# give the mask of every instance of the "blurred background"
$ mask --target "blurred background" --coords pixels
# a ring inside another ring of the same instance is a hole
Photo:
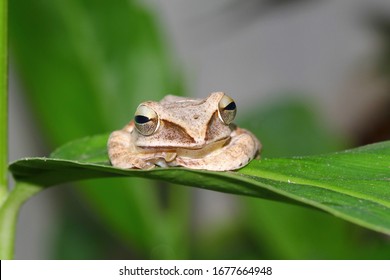
[[[238,106],[237,125],[251,129],[264,144],[263,157],[271,157],[325,153],[383,140],[390,140],[390,2],[375,0],[229,0],[211,1],[169,0],[163,1],[105,0],[9,0],[10,74],[10,161],[27,156],[46,156],[56,147],[73,139],[119,129],[130,120],[137,105],[144,100],[158,100],[168,93],[194,97],[206,97],[211,91],[224,91],[234,98]],[[319,211],[291,205],[138,179],[105,179],[88,181],[48,189],[29,200],[22,209],[17,232],[16,259],[390,259],[390,237],[354,225]]]

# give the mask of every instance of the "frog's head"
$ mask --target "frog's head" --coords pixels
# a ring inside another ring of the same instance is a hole
[[[158,102],[147,101],[139,105],[136,111],[134,121],[136,129],[132,133],[137,133],[136,146],[144,148],[153,148],[174,149],[178,148],[191,149],[201,149],[211,144],[224,142],[229,140],[232,130],[232,122],[236,114],[236,104],[230,97],[221,92],[215,92],[205,99],[201,100],[197,99],[190,99],[179,97],[169,96]]]

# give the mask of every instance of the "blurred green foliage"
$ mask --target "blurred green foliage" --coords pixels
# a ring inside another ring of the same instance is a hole
[[[159,99],[167,92],[181,92],[181,80],[173,67],[160,34],[157,30],[155,19],[142,7],[133,1],[119,1],[71,0],[67,1],[11,1],[10,6],[10,34],[11,46],[16,64],[33,107],[44,132],[54,147],[73,139],[97,133],[111,131],[125,125],[131,119],[137,104],[146,99]],[[98,212],[102,222],[111,229],[126,244],[144,253],[142,257],[148,257],[154,247],[164,244],[170,249],[156,254],[158,258],[183,257],[187,247],[176,243],[180,240],[186,240],[186,227],[171,227],[171,221],[187,211],[175,212],[162,212],[160,208],[159,189],[155,188],[155,184],[146,180],[135,179],[129,180],[98,181],[85,183],[77,188],[84,195],[86,202]],[[180,190],[184,200],[186,190]]]
[[[130,120],[137,105],[144,100],[157,100],[167,93],[183,94],[183,78],[168,51],[156,17],[136,1],[70,0],[49,1],[15,0],[10,2],[10,43],[17,70],[21,76],[29,99],[35,111],[44,135],[54,147],[73,139],[114,130],[124,125]],[[82,258],[146,258],[243,259],[250,258],[269,259],[298,258],[302,259],[389,258],[390,241],[383,236],[361,228],[314,210],[272,202],[261,201],[248,198],[237,198],[240,208],[239,213],[207,229],[195,227],[192,210],[199,201],[192,198],[190,191],[185,188],[154,183],[147,180],[133,179],[105,179],[90,181],[77,186],[74,193],[63,197],[63,219],[59,220],[58,234],[53,244],[53,258],[77,259]],[[293,99],[287,99],[265,106],[257,106],[237,121],[241,126],[248,127],[257,134],[264,144],[264,156],[274,156],[327,152],[343,148],[344,142],[324,128],[315,112],[308,109],[312,104]]]

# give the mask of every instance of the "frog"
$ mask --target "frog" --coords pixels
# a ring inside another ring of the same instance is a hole
[[[259,159],[262,146],[259,140],[249,131],[239,127],[233,123],[237,110],[236,102],[223,92],[213,92],[207,98],[199,99],[168,95],[158,102],[154,101],[142,102],[137,108],[133,119],[121,129],[111,133],[107,144],[110,163],[115,167],[126,169],[151,169],[157,166],[162,167],[181,167],[193,169],[216,171],[227,171],[240,169],[254,159]]]

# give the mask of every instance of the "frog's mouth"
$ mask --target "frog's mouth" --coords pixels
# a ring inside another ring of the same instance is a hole
[[[177,156],[183,157],[194,158],[200,158],[204,157],[212,152],[213,152],[229,144],[231,138],[229,137],[223,139],[210,143],[209,143],[204,146],[200,148],[194,148],[190,149],[186,148],[177,148],[176,150]]]
[[[164,158],[166,162],[173,161],[176,157],[197,158],[202,158],[215,151],[216,151],[229,144],[231,137],[226,137],[228,138],[221,139],[217,141],[206,144],[201,147],[179,148],[170,147],[138,148],[142,150],[144,155],[150,154],[152,158]]]

